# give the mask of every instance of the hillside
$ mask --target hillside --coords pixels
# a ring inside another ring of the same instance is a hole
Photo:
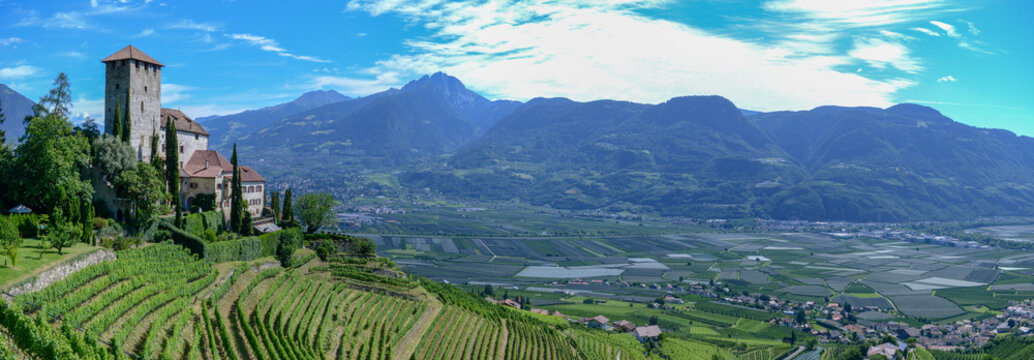
[[[1034,189],[1029,180],[1034,174],[1034,139],[1019,136],[1003,130],[977,128],[955,122],[931,108],[904,103],[886,109],[822,107],[807,112],[781,112],[755,115],[750,118],[762,128],[808,173],[808,178],[768,199],[772,216],[784,218],[898,221],[909,219],[959,219],[967,217],[1028,214],[1034,210]]]
[[[314,109],[323,106],[351,99],[330,89],[329,91],[312,91],[304,94],[292,101],[255,110],[249,110],[230,115],[204,117],[196,119],[210,134],[210,147],[220,151],[224,151],[232,147],[232,143],[237,139],[248,134],[251,130],[264,128],[276,121],[301,112]]]
[[[32,114],[32,107],[34,102],[11,88],[4,84],[0,84],[0,102],[2,106],[2,110],[6,120],[0,127],[5,133],[6,142],[10,144],[16,142],[24,134],[25,130],[23,123],[24,118]]]
[[[491,101],[465,88],[459,80],[442,73],[437,73],[411,82],[401,89],[392,89],[368,96],[332,104],[299,113],[274,122],[265,128],[258,128],[236,140],[246,162],[269,164],[265,168],[275,169],[269,176],[283,180],[283,176],[298,176],[306,179],[319,178],[336,178],[337,174],[372,169],[390,169],[452,152],[481,135],[481,125],[488,126],[509,113],[518,103],[509,101]]]
[[[535,99],[520,107],[481,138],[460,150],[449,160],[448,167],[409,173],[403,176],[403,184],[413,187],[429,187],[449,194],[486,199],[508,199],[515,194],[523,199],[560,208],[586,209],[604,207],[658,210],[670,215],[730,217],[741,217],[758,213],[749,200],[761,194],[767,194],[772,187],[799,179],[802,174],[787,162],[788,155],[761,130],[747,120],[732,103],[720,96],[675,98],[659,105],[650,105],[611,101],[580,103],[565,99]]]

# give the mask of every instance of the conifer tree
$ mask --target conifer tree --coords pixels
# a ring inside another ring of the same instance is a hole
[[[132,130],[130,115],[131,110],[130,101],[130,94],[128,90],[126,92],[126,102],[125,115],[122,123],[123,127],[121,137],[122,141],[126,143],[130,143],[131,133],[131,128]]]
[[[160,171],[164,168],[161,157],[158,154],[159,143],[159,139],[156,133],[156,129],[152,131],[151,146],[151,151],[150,162],[152,166],[156,169]]]
[[[231,191],[231,203],[230,228],[232,232],[241,233],[241,227],[243,218],[243,214],[241,213],[242,205],[240,202],[242,201],[239,171],[236,144],[234,144],[231,160],[232,168]]]
[[[272,215],[275,223],[279,225],[280,221],[280,195],[279,191],[275,191],[272,193],[270,207],[271,205]]]
[[[111,132],[117,139],[122,139],[123,126],[122,119],[122,113],[120,105],[120,102],[116,101],[116,106],[114,114],[114,122],[112,127]]]
[[[0,101],[0,144],[6,143],[5,142],[5,133],[2,128],[3,123],[6,121],[5,114],[4,116],[3,110],[2,101]]]
[[[166,177],[167,189],[172,198],[172,202],[176,216],[176,226],[182,225],[181,203],[179,193],[179,177],[178,142],[176,136],[176,130],[174,122],[170,119],[167,120],[165,136],[166,140],[165,150],[166,154]]]
[[[293,212],[292,205],[292,191],[289,187],[285,192],[282,210],[282,216],[281,227],[287,227],[291,226],[294,222]]]

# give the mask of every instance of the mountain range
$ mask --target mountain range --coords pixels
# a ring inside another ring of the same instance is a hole
[[[25,131],[24,122],[24,118],[32,114],[33,101],[12,89],[4,84],[0,84],[0,108],[6,120],[0,127],[5,132],[5,142],[9,144],[16,143]]]
[[[869,221],[953,220],[1002,215],[1030,215],[1034,208],[1034,139],[1003,130],[978,128],[955,122],[929,107],[905,103],[887,108],[822,106],[808,111],[759,112],[743,110],[721,96],[684,96],[655,105],[611,100],[579,102],[563,98],[538,98],[525,102],[488,100],[449,75],[437,73],[376,94],[352,99],[332,91],[309,92],[290,102],[231,115],[198,118],[211,134],[211,147],[227,153],[235,143],[243,161],[255,165],[270,181],[310,191],[324,190],[348,197],[372,186],[441,194],[446,197],[486,200],[514,200],[566,209],[597,209],[707,218],[757,217],[783,219]]]

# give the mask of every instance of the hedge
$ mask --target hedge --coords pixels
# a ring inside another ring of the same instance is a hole
[[[35,214],[10,214],[7,218],[17,227],[19,234],[22,238],[35,238],[39,235],[39,226],[40,224],[39,215]]]
[[[222,213],[215,211],[211,211],[207,212],[190,214],[186,216],[184,222],[185,222],[183,230],[184,230],[196,236],[201,237],[207,229],[211,229],[218,233],[225,232],[225,228]]]
[[[169,230],[175,243],[184,247],[211,263],[216,263],[232,261],[249,261],[262,257],[275,255],[276,249],[282,238],[287,237],[302,238],[301,229],[295,228],[287,229],[255,237],[248,237],[232,240],[209,243],[199,237],[177,227],[167,221],[160,223],[164,229]]]

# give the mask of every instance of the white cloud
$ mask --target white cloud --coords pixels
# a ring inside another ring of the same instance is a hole
[[[938,79],[937,82],[957,82],[957,79],[950,75],[948,75]]]
[[[69,51],[63,51],[58,53],[57,55],[59,56],[73,58],[80,59],[85,58],[85,54],[82,53],[77,51],[71,50]]]
[[[675,96],[699,94],[719,94],[727,97],[742,107],[761,110],[806,109],[824,104],[885,106],[891,104],[894,91],[914,85],[910,81],[895,79],[871,79],[854,72],[837,70],[856,61],[846,55],[816,54],[796,48],[735,39],[708,32],[679,23],[645,17],[635,10],[645,6],[656,6],[657,2],[542,1],[538,2],[469,0],[461,2],[377,0],[351,2],[348,9],[366,11],[375,15],[392,12],[431,31],[431,36],[407,41],[408,51],[378,62],[368,73],[407,77],[442,70],[458,77],[473,89],[491,96],[524,99],[540,96],[566,96],[580,101],[607,98],[656,103]],[[905,50],[896,58],[885,60],[892,66],[916,71],[920,65],[910,62]],[[345,86],[384,86],[380,81],[335,77]],[[332,79],[321,78],[317,81],[328,85]]]
[[[813,19],[822,19],[832,23],[848,26],[858,27],[881,26],[896,24],[914,20],[917,15],[924,13],[935,13],[946,5],[942,0],[885,0],[851,1],[809,0],[772,0],[763,4],[763,8],[769,11],[803,15]]]
[[[973,22],[965,21],[964,21],[968,26],[968,30],[972,35],[976,36],[980,35],[981,31],[977,28]]]
[[[24,41],[20,38],[14,37],[10,37],[8,38],[0,38],[0,46],[4,46],[15,45]]]
[[[145,29],[140,32],[140,33],[135,36],[138,37],[146,37],[151,35],[154,34],[155,30],[153,29]]]
[[[190,19],[186,19],[177,23],[167,26],[168,29],[176,29],[197,30],[207,32],[213,32],[219,30],[219,25],[211,23],[199,23],[194,21]]]
[[[854,48],[848,53],[851,57],[863,60],[875,67],[882,69],[889,65],[900,70],[913,73],[923,69],[919,62],[910,56],[909,51],[903,44],[879,39],[857,39],[854,44]]]
[[[954,26],[943,22],[937,21],[930,21],[930,25],[931,24],[941,29],[950,37],[955,38],[959,38],[961,35],[957,33]]]
[[[274,52],[281,56],[300,60],[324,63],[328,63],[331,61],[310,56],[296,55],[279,46],[278,42],[272,39],[261,36],[246,33],[244,34],[232,34],[226,35],[233,39],[238,40],[242,40],[252,45],[257,46],[264,51]]]
[[[163,83],[161,86],[161,92],[162,102],[168,104],[173,104],[178,101],[190,98],[190,96],[187,92],[195,89],[194,87],[183,85],[168,83]]]
[[[939,37],[942,35],[938,33],[928,29],[921,27],[915,27],[910,30],[912,30],[917,31],[933,37]]]
[[[309,87],[321,89],[333,89],[350,96],[364,96],[385,90],[392,87],[400,86],[402,81],[398,73],[392,72],[384,72],[370,79],[362,79],[353,77],[324,75],[314,77],[309,83]]]
[[[92,117],[99,122],[99,126],[103,126],[104,121],[103,116],[104,98],[92,99],[87,99],[81,96],[73,101],[72,108],[73,118],[77,119],[81,121]]]
[[[38,73],[40,69],[36,67],[29,65],[19,65],[19,66],[0,68],[0,79],[11,80],[20,79],[32,76]]]

